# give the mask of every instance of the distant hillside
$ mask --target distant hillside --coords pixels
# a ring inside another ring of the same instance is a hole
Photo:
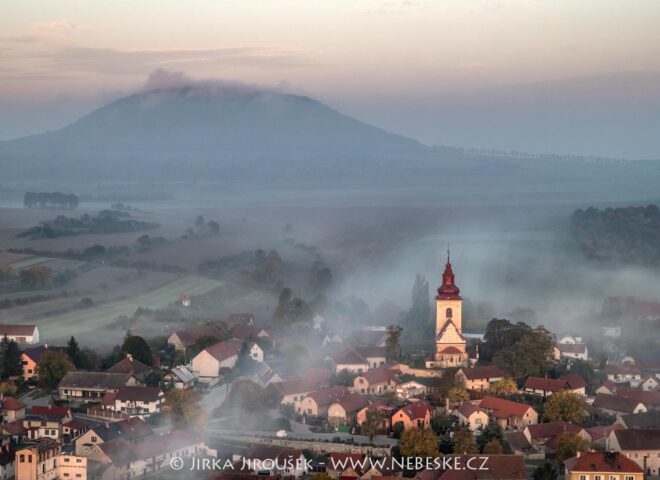
[[[0,143],[0,168],[4,180],[231,180],[303,182],[309,180],[328,182],[351,182],[369,186],[382,181],[394,184],[410,183],[437,186],[443,182],[452,186],[468,184],[488,188],[531,183],[581,182],[591,188],[598,179],[602,185],[613,180],[638,187],[640,179],[648,183],[660,176],[659,164],[652,162],[628,162],[558,157],[537,158],[467,151],[445,147],[428,147],[414,140],[377,128],[344,115],[311,98],[243,87],[198,85],[138,93],[110,103],[60,130]]]

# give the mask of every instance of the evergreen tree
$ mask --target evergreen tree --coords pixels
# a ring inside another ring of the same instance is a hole
[[[420,326],[426,326],[430,323],[431,317],[431,309],[429,283],[425,277],[418,273],[416,276],[415,282],[413,285],[411,294],[412,304],[409,314],[409,318],[412,324]]]
[[[387,359],[391,361],[399,359],[400,347],[400,338],[403,331],[402,327],[398,325],[391,325],[387,327],[386,352]]]
[[[153,362],[152,352],[146,341],[141,336],[130,336],[125,339],[121,349],[123,353],[131,354],[133,358],[149,366],[151,366]]]
[[[68,340],[66,352],[69,357],[73,363],[77,368],[81,368],[82,364],[82,356],[81,351],[77,342],[75,338],[72,335],[69,341]]]
[[[2,351],[2,378],[17,377],[23,375],[22,356],[22,352],[16,342],[5,336],[0,344],[0,347]]]

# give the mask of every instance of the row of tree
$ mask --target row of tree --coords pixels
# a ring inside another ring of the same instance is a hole
[[[80,199],[74,194],[64,194],[60,192],[54,192],[50,193],[42,192],[26,192],[23,201],[25,207],[32,208],[60,208],[73,209],[78,207]]]

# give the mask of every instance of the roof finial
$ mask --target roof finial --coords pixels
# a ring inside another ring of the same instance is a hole
[[[447,246],[447,262],[449,265],[450,261],[450,243],[448,243]]]

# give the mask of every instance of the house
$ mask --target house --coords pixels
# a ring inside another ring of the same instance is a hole
[[[9,340],[13,340],[20,345],[30,345],[39,343],[39,331],[36,325],[22,325],[0,324],[0,338],[8,337]]]
[[[660,386],[660,381],[657,377],[649,376],[642,380],[642,382],[637,387],[645,391],[657,391],[659,386]]]
[[[381,395],[390,392],[394,392],[400,383],[398,376],[398,372],[385,368],[375,368],[356,376],[353,381],[354,390],[359,393],[367,395]]]
[[[75,451],[76,455],[87,456],[93,447],[117,438],[122,438],[129,442],[137,442],[149,438],[153,433],[152,427],[138,418],[131,418],[116,422],[90,426],[90,429],[75,439]]]
[[[3,397],[0,396],[1,400],[2,417],[3,423],[13,422],[14,421],[23,419],[25,416],[25,404],[18,400],[12,397],[7,396]]]
[[[660,429],[660,411],[656,410],[649,410],[651,411],[634,414],[623,415],[618,418],[616,422],[627,429],[637,429],[656,428]]]
[[[301,450],[269,445],[253,445],[244,453],[242,461],[242,465],[246,465],[250,470],[260,476],[267,476],[271,475],[280,477],[293,478],[298,478],[308,473],[308,466],[305,458]]]
[[[595,391],[596,394],[602,393],[603,394],[609,394],[611,395],[615,393],[617,386],[613,381],[608,380],[603,383],[603,385],[599,386]]]
[[[528,377],[523,388],[525,393],[546,397],[563,390],[568,390],[574,393],[584,396],[585,392],[586,383],[579,374],[571,374],[557,379],[552,379],[532,376]]]
[[[616,395],[597,394],[592,405],[608,414],[619,416],[626,414],[630,414],[644,412],[648,410],[642,402],[634,399]]]
[[[145,378],[152,370],[152,368],[136,359],[129,353],[126,357],[107,369],[106,372],[111,373],[131,374],[143,382]]]
[[[433,413],[433,409],[427,402],[420,400],[411,403],[401,408],[394,413],[391,418],[391,424],[393,428],[400,422],[403,426],[403,430],[409,430],[414,428],[425,429],[430,428],[430,423]]]
[[[44,439],[37,444],[26,447],[16,452],[16,480],[39,480],[66,479],[87,480],[87,458],[71,455],[62,454],[61,447],[54,442]]]
[[[458,383],[469,390],[475,390],[488,391],[492,383],[496,383],[502,380],[505,375],[503,371],[496,366],[492,366],[488,366],[466,367],[462,367],[456,372],[455,377]]]
[[[537,453],[535,449],[522,431],[508,431],[504,433],[504,442],[511,453],[525,457],[531,454]]]
[[[39,406],[33,406],[26,414],[22,422],[27,434],[27,438],[31,440],[50,439],[61,444],[63,441],[63,424],[67,423],[73,419],[71,409],[67,407]]]
[[[493,421],[497,422],[503,429],[514,429],[523,428],[526,426],[533,425],[538,423],[538,413],[529,405],[497,397],[487,395],[481,400],[474,402],[478,407],[486,411]]]
[[[24,380],[29,380],[37,377],[37,368],[42,355],[49,350],[62,351],[61,347],[49,347],[47,344],[36,346],[23,349],[21,361],[23,369],[23,376]]]
[[[478,406],[466,401],[457,408],[452,411],[452,415],[456,417],[460,423],[467,425],[472,431],[474,431],[484,427],[489,423],[489,417],[486,411]]]
[[[560,354],[560,358],[567,358],[584,360],[588,360],[588,348],[586,343],[559,343],[557,346]]]
[[[356,374],[360,374],[369,370],[370,366],[369,360],[359,353],[353,348],[348,348],[335,356],[333,360],[335,365],[335,373],[338,374],[344,370],[350,373]]]
[[[632,461],[619,453],[615,452],[588,452],[582,453],[578,452],[577,456],[563,461],[566,471],[565,480],[643,480],[644,477],[642,469]]]
[[[660,392],[656,391],[645,391],[640,389],[624,388],[618,388],[615,393],[616,396],[624,397],[642,402],[648,410],[655,409],[660,409]]]
[[[163,377],[163,382],[167,385],[171,385],[174,389],[185,390],[192,388],[195,383],[195,377],[192,371],[186,366],[180,365],[175,367],[174,367],[165,373]]]
[[[603,426],[597,426],[585,429],[591,440],[591,444],[592,448],[596,447],[603,451],[606,450],[607,443],[609,436],[613,430],[618,429],[624,429],[624,426],[619,423],[612,423],[614,424]]]
[[[426,394],[427,390],[426,385],[414,380],[409,380],[404,382],[403,382],[396,386],[396,393],[397,399],[402,400],[407,400],[413,398],[422,396]]]
[[[524,428],[523,433],[532,446],[539,448],[547,449],[548,444],[552,445],[560,435],[567,432],[574,433],[586,440],[590,442],[590,437],[584,429],[578,426],[562,421],[546,422],[548,423],[531,424]]]
[[[208,337],[212,337],[218,339],[218,341],[226,339],[230,336],[229,335],[226,329],[219,325],[202,325],[189,329],[176,331],[169,336],[168,343],[174,346],[176,351],[184,351],[189,347],[195,344],[195,342],[201,338]]]
[[[356,423],[361,426],[367,419],[368,412],[377,412],[382,419],[381,429],[385,430],[389,430],[391,426],[391,418],[395,408],[386,404],[381,401],[376,401],[360,409],[356,415]]]
[[[563,337],[559,339],[557,343],[561,345],[562,344],[578,344],[582,343],[582,337],[578,336],[568,335],[564,335]]]
[[[105,469],[102,479],[131,479],[153,474],[161,470],[169,469],[171,458],[176,457],[183,459],[184,463],[189,463],[192,457],[200,458],[211,453],[205,444],[200,433],[183,430],[178,430],[166,434],[155,436],[140,442],[130,443],[125,438],[117,438],[97,445],[91,448],[87,458],[102,464]]]
[[[24,428],[22,420],[18,420],[12,422],[0,424],[0,435],[2,435],[9,439],[12,445],[16,445],[22,443],[26,435],[26,429]]]
[[[329,406],[340,398],[348,394],[349,392],[347,388],[342,386],[336,386],[319,389],[306,394],[298,406],[297,412],[307,416],[327,418]]]
[[[124,373],[92,372],[88,371],[69,371],[65,375],[57,387],[57,395],[60,400],[65,400],[75,402],[100,401],[108,391],[117,392],[122,386],[141,386],[142,382],[133,375]]]
[[[272,383],[282,382],[283,378],[265,362],[262,362],[257,365],[255,373],[258,383],[265,387]]]
[[[304,376],[273,383],[269,384],[266,388],[266,397],[271,400],[273,404],[292,406],[297,412],[300,403],[306,395],[328,384],[331,375],[329,371],[325,374],[316,373],[312,374],[309,373]]]
[[[247,344],[247,353],[250,358],[255,361],[260,362],[264,362],[264,350],[256,342],[252,342]]]
[[[608,438],[607,447],[609,449],[621,453],[636,463],[648,475],[660,475],[660,429],[654,428],[653,429],[613,430]]]
[[[367,400],[357,393],[349,393],[334,401],[328,408],[328,412],[327,414],[329,423],[335,425],[348,424],[352,424],[356,423],[356,414],[368,404]]]
[[[193,358],[192,363],[192,370],[200,381],[208,383],[216,379],[220,376],[220,369],[223,368],[233,369],[237,362],[243,346],[244,345],[242,341],[232,339],[223,341],[210,346],[206,348]]]
[[[639,369],[633,365],[617,364],[607,364],[605,368],[608,380],[609,380],[615,383],[624,383],[628,382],[635,386],[641,382],[641,373]]]
[[[62,433],[63,443],[70,443],[90,429],[90,425],[75,419],[71,420],[62,424]]]
[[[386,361],[386,351],[385,347],[377,346],[357,346],[353,348],[357,353],[366,359],[369,365],[369,369],[374,369],[385,366]]]
[[[159,387],[123,386],[116,392],[107,392],[102,403],[110,410],[124,413],[130,417],[138,417],[144,419],[153,414],[160,413],[162,404],[164,401],[164,395]]]

